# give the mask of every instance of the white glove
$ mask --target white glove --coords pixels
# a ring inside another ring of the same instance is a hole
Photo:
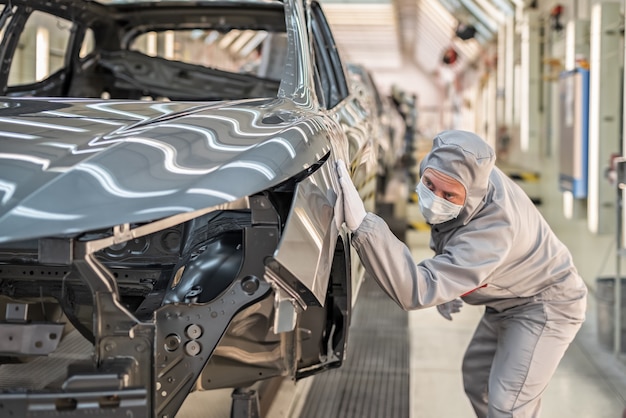
[[[349,229],[353,232],[359,227],[366,215],[366,211],[363,202],[360,197],[357,190],[352,182],[351,178],[347,170],[346,164],[341,160],[337,160],[337,172],[342,193],[339,193],[338,199],[343,199],[343,210],[345,223]]]
[[[337,188],[337,195],[334,207],[334,219],[337,230],[340,230],[342,225],[344,222],[344,211],[343,192],[341,186]]]
[[[442,316],[448,320],[452,321],[452,313],[456,313],[460,312],[462,305],[463,307],[463,302],[459,297],[451,301],[438,305],[437,304],[437,309]]]

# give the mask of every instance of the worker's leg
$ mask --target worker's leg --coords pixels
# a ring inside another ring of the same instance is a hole
[[[566,304],[555,305],[535,303],[510,309],[496,315],[498,319],[498,345],[492,366],[489,382],[489,418],[512,417],[518,418],[527,417],[539,417],[541,397],[566,350],[580,328],[582,321],[570,313],[574,311],[578,314],[581,304],[584,313],[584,300],[571,304],[575,309],[568,309]]]
[[[497,341],[496,325],[490,321],[490,308],[487,308],[485,314],[481,320],[473,336],[464,356],[462,369],[464,386],[465,392],[469,399],[478,418],[483,418],[487,417],[488,405],[487,397],[489,377],[491,369],[491,365],[496,351]]]

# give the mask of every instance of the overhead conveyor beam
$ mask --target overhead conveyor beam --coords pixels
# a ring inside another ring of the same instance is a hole
[[[491,39],[495,30],[490,27],[490,25],[484,23],[483,19],[477,17],[475,13],[472,12],[471,8],[478,9],[472,2],[468,8],[466,4],[471,3],[467,0],[439,0],[439,1],[449,13],[456,17],[458,21],[461,14],[462,16],[470,15],[474,20],[464,23],[471,23],[476,29],[479,36],[483,38],[482,41]],[[482,12],[478,11],[479,15],[485,17]]]
[[[491,3],[491,0],[476,0],[477,5],[482,8],[485,12],[487,14],[497,22],[496,24],[500,24],[504,23],[507,16],[506,14]]]
[[[515,13],[514,9],[510,1],[506,0],[489,0],[494,3],[497,8],[505,14],[505,15],[510,17],[514,15]]]
[[[421,9],[425,12],[421,22],[424,25],[434,23],[437,28],[448,28],[452,37],[458,20],[452,16],[441,1],[431,0],[421,0]],[[451,41],[453,42],[455,47],[462,57],[468,61],[472,61],[479,53],[479,48],[478,39],[474,41],[462,41],[458,38],[452,38],[452,41],[446,39],[444,43],[441,43],[441,37],[437,37],[434,31],[424,31],[424,36],[430,36],[435,44],[439,44],[439,50],[442,51],[449,46]],[[421,42],[415,47],[424,48],[426,43]],[[426,18],[430,22],[425,22]],[[428,43],[429,47],[432,42]]]
[[[493,34],[497,32],[497,24],[490,17],[486,15],[480,7],[472,0],[460,0],[464,7],[481,23],[489,30],[489,35],[493,37]]]

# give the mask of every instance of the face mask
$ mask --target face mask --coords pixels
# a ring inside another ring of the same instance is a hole
[[[462,205],[457,205],[437,196],[420,181],[416,189],[419,199],[418,201],[421,212],[428,223],[433,225],[442,223],[456,218],[463,207]]]

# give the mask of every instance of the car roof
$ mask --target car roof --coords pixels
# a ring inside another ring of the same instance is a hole
[[[150,5],[155,7],[175,5],[179,6],[184,5],[195,6],[205,4],[216,4],[214,3],[223,4],[243,4],[247,3],[254,4],[262,4],[283,3],[283,0],[77,0],[83,2],[89,2],[98,3],[102,5],[122,6],[127,5]]]
[[[44,10],[55,10],[61,13],[71,13],[82,12],[91,10],[94,13],[103,12],[115,14],[118,13],[130,13],[139,11],[144,12],[157,11],[161,9],[190,10],[206,8],[239,8],[242,13],[248,8],[253,9],[266,8],[271,9],[284,8],[284,0],[56,0],[53,2],[43,2],[36,5],[35,9]],[[0,4],[32,6],[32,0],[0,0]]]

